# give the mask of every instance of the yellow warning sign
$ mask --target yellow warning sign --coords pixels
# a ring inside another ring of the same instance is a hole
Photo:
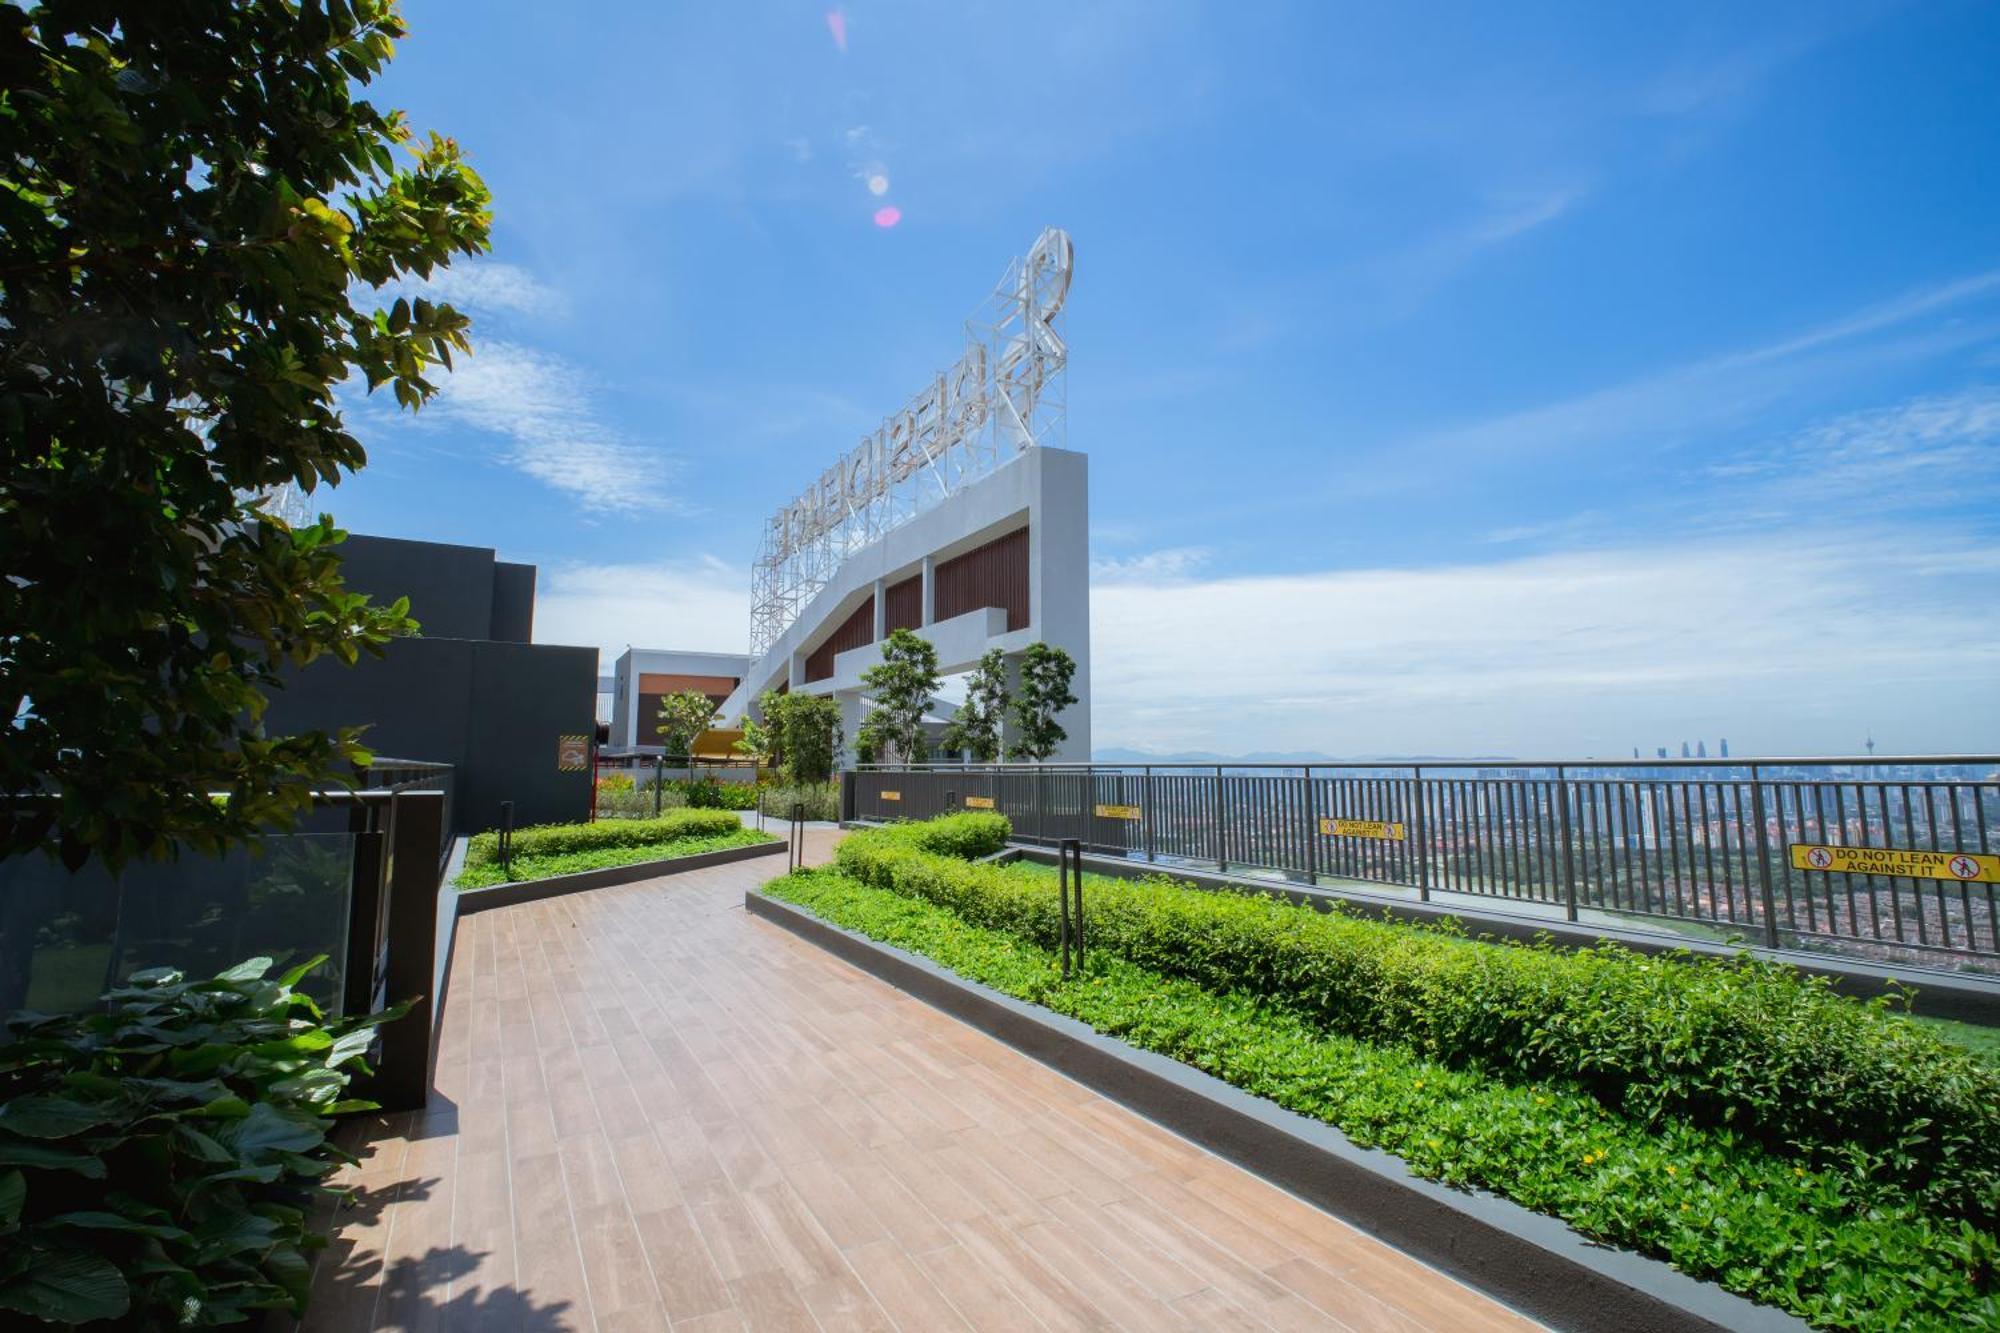
[[[995,808],[994,798],[978,796],[966,796],[964,803],[967,808],[990,810]]]
[[[1380,840],[1404,841],[1406,837],[1405,826],[1402,822],[1390,822],[1333,818],[1321,818],[1320,823],[1321,834],[1326,836],[1353,837]]]
[[[879,793],[879,799],[885,801],[901,801],[901,793],[897,790],[885,790]]]
[[[1802,870],[1835,873],[1855,873],[1963,882],[2000,883],[2000,855],[1889,848],[1872,848],[1806,844],[1790,845],[1791,865]]]
[[[1143,818],[1141,807],[1132,805],[1098,804],[1094,806],[1096,817],[1116,820],[1137,821]]]

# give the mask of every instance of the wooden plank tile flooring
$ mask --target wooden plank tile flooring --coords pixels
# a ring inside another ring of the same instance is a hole
[[[1530,1321],[746,913],[741,893],[773,872],[773,862],[755,861],[466,917],[458,930],[433,1107],[361,1126],[360,1163],[343,1177],[358,1192],[318,1270],[307,1329],[716,1330],[1191,1328],[1404,1330],[1530,1328]],[[815,831],[812,850],[823,857],[831,835]]]

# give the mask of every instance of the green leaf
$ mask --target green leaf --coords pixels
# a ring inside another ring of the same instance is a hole
[[[40,1251],[25,1272],[0,1286],[0,1306],[52,1323],[75,1324],[122,1317],[130,1307],[130,1292],[125,1279],[107,1259],[87,1253]]]
[[[116,1114],[104,1108],[57,1096],[21,1096],[0,1105],[0,1128],[31,1138],[52,1139],[68,1137],[109,1122]]]
[[[268,957],[254,957],[234,966],[217,975],[216,980],[226,982],[243,982],[261,980],[273,965],[273,960]]]
[[[310,972],[328,960],[326,954],[319,954],[287,970],[278,980],[278,984],[287,988],[293,987]]]
[[[27,1189],[24,1174],[18,1170],[11,1170],[0,1174],[0,1229],[11,1230],[16,1226],[27,1198]]]
[[[318,1126],[300,1118],[288,1115],[267,1103],[257,1103],[243,1119],[227,1123],[216,1130],[213,1138],[246,1160],[253,1160],[268,1151],[278,1150],[298,1152],[311,1148],[323,1141],[324,1133]]]
[[[103,1160],[96,1156],[66,1151],[40,1143],[0,1139],[0,1166],[27,1167],[40,1169],[68,1171],[93,1179],[102,1179],[107,1174]]]
[[[182,1240],[189,1234],[184,1229],[170,1224],[149,1222],[123,1216],[116,1213],[96,1211],[77,1211],[61,1214],[47,1219],[41,1225],[52,1227],[67,1227],[90,1230],[108,1230],[140,1234],[164,1241]]]

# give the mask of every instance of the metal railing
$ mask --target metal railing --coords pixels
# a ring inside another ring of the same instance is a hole
[[[994,809],[1011,817],[1018,840],[1050,846],[1074,837],[1090,852],[1153,863],[1319,882],[1332,879],[1402,887],[1422,899],[1465,895],[1572,922],[1591,912],[1740,933],[1766,947],[1824,949],[1923,962],[2000,958],[2000,757],[1942,756],[1718,760],[1424,761],[1419,763],[863,766],[844,775],[843,814],[864,821],[923,818],[954,809]]]

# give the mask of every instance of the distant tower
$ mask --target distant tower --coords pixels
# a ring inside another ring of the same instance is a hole
[[[1704,759],[1708,757],[1705,744],[1705,740],[1696,742],[1696,757]]]
[[[1637,761],[1640,757],[1639,748],[1635,745],[1633,748],[1633,759]]]
[[[1726,759],[1730,757],[1729,747],[1726,738],[1722,738],[1719,743],[1720,745],[1720,757]]]
[[[1874,755],[1876,747],[1876,743],[1873,739],[1872,734],[1872,729],[1870,729],[1867,740],[1865,742],[1867,752],[1870,757]]]
[[[1684,740],[1681,744],[1681,758],[1686,759],[1691,757],[1691,755],[1689,743]]]
[[[1656,752],[1659,759],[1664,760],[1668,758],[1668,748],[1665,746],[1658,746]]]

